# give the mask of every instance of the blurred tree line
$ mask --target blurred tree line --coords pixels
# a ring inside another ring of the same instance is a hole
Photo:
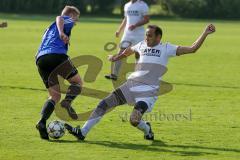
[[[58,13],[62,10],[65,5],[73,5],[79,8],[80,12],[83,14],[112,14],[115,7],[117,6],[121,6],[121,11],[123,11],[122,7],[123,8],[124,4],[128,2],[130,0],[0,0],[0,12],[15,13],[42,13],[51,14]],[[150,4],[156,0],[146,0],[147,3]]]
[[[201,18],[240,18],[240,0],[159,0],[159,2],[163,7],[166,10],[170,13],[172,13],[175,15],[179,15],[180,17]]]
[[[123,5],[130,0],[0,0],[0,12],[13,13],[27,13],[54,14],[59,13],[65,5],[73,5],[79,8],[82,14],[104,14],[109,15],[113,14],[113,11],[116,6],[121,6],[121,13],[123,13]],[[162,10],[166,11],[170,15],[177,15],[181,17],[200,18],[240,18],[240,0],[143,0],[150,5],[154,4],[161,5]]]
[[[112,13],[113,9],[114,9],[115,1],[113,0],[0,0],[0,12],[19,13],[42,13],[51,14],[58,13],[63,9],[65,5],[72,5],[76,6],[80,10],[82,14],[84,14],[88,12],[93,14],[102,13]]]

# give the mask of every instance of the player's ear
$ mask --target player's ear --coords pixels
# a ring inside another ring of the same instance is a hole
[[[158,40],[156,41],[160,41],[162,37],[161,35],[158,35],[156,39]]]

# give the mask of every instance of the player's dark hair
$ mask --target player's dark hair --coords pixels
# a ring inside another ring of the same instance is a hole
[[[158,35],[162,36],[162,29],[156,25],[148,25],[147,28],[152,29],[156,30],[155,31],[155,35],[158,36],[160,36]]]

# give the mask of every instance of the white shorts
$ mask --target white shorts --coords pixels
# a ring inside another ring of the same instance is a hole
[[[149,112],[151,112],[157,99],[157,96],[153,97],[147,97],[135,98],[136,103],[140,101],[144,101],[148,106],[148,110],[147,108],[146,113]]]
[[[131,46],[133,46],[140,42],[144,40],[144,35],[142,36],[133,36],[123,35],[123,36],[120,43],[120,48],[124,48],[123,49],[127,48]]]
[[[146,112],[151,112],[156,101],[158,97],[157,95],[159,90],[158,87],[153,86],[145,85],[141,83],[129,80],[123,84],[119,87],[121,90],[126,100],[129,105],[135,105],[137,102],[142,101],[146,102],[148,106],[148,108]]]

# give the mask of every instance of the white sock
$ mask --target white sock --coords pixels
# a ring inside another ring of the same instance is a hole
[[[137,127],[139,130],[143,131],[145,135],[148,135],[150,130],[150,128],[146,123],[145,121],[141,120]]]
[[[91,128],[99,122],[102,117],[99,116],[99,117],[93,119],[89,119],[88,122],[87,120],[81,129],[82,134],[85,138],[87,134],[91,129]]]

